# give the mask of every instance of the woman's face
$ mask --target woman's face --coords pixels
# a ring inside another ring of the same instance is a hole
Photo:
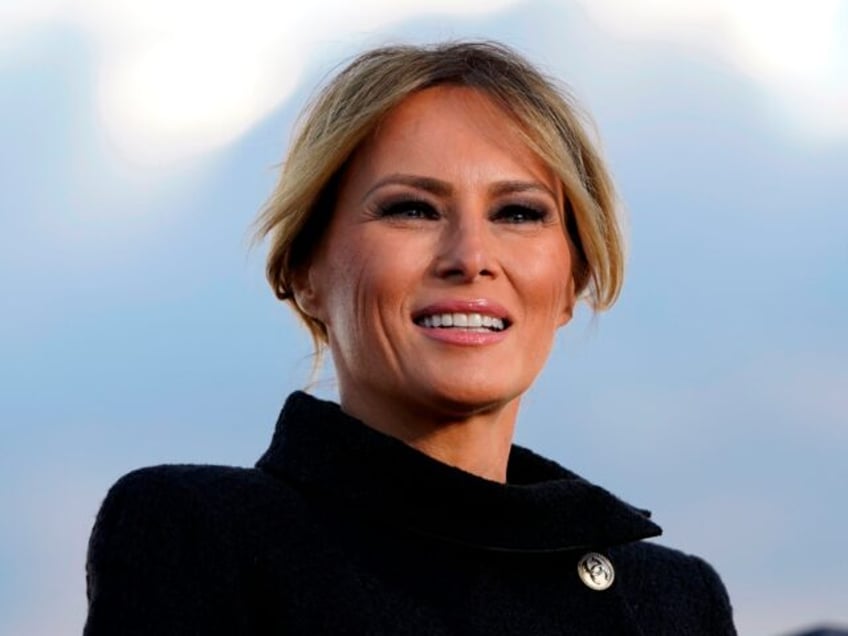
[[[295,279],[296,298],[306,312],[326,325],[342,399],[438,417],[457,417],[503,407],[520,397],[540,371],[551,348],[556,329],[570,319],[575,300],[571,254],[560,212],[564,206],[562,187],[550,169],[521,142],[510,119],[483,93],[464,87],[435,87],[414,94],[394,109],[352,159],[340,185],[331,223],[308,268]]]

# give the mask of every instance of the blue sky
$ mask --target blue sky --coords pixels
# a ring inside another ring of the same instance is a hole
[[[488,14],[470,2],[462,15],[422,11],[423,3],[400,3],[390,10],[374,0],[353,20],[331,2],[290,18],[258,2],[239,3],[256,18],[228,32],[226,14],[202,28],[187,28],[197,7],[187,0],[163,24],[187,46],[162,49],[174,58],[176,83],[159,86],[148,26],[163,19],[117,3],[97,14],[96,3],[44,3],[42,11],[2,13],[0,60],[0,303],[0,504],[7,513],[0,525],[0,634],[79,633],[84,619],[84,550],[95,513],[111,482],[134,467],[165,462],[253,463],[264,450],[284,395],[307,382],[310,340],[263,283],[262,250],[248,251],[248,226],[271,188],[296,113],[314,85],[343,58],[375,43],[489,36],[513,44],[570,85],[594,116],[629,214],[631,253],[625,292],[616,308],[593,320],[585,310],[560,335],[551,362],[525,402],[517,438],[640,506],[651,508],[665,532],[662,542],[705,556],[721,573],[731,593],[741,634],[779,634],[813,622],[848,622],[846,604],[848,445],[848,119],[848,2],[807,2],[799,14],[758,13],[759,2],[646,3],[640,10],[621,2],[501,2]],[[226,64],[204,68],[201,53],[208,44],[228,45],[238,63],[251,70],[247,81]],[[299,27],[301,49],[274,47]],[[204,80],[187,94],[178,86],[196,77]],[[333,395],[327,372],[316,390]],[[254,49],[244,44],[244,33],[259,33]]]

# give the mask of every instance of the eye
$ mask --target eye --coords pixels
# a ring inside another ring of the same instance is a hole
[[[378,213],[380,217],[400,220],[409,219],[415,219],[434,220],[440,217],[439,212],[430,204],[420,200],[414,199],[407,199],[390,203],[379,206]]]
[[[514,224],[539,223],[546,221],[550,215],[548,211],[543,208],[539,208],[523,204],[511,204],[500,207],[493,215],[493,220],[501,222]]]

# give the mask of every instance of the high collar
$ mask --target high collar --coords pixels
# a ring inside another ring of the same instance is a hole
[[[648,518],[649,513],[635,508],[562,467],[519,446],[513,446],[509,457],[506,484],[490,481],[438,461],[344,413],[339,406],[297,391],[288,398],[279,418],[270,447],[257,463],[256,467],[299,484],[305,491],[340,500],[368,514],[379,514],[418,533],[456,543],[492,550],[539,552],[608,547],[662,534],[661,529]]]

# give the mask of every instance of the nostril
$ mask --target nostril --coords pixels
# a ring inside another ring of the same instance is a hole
[[[457,240],[439,256],[436,262],[436,270],[439,277],[469,281],[482,277],[495,277],[497,269],[493,260],[487,250],[483,248],[479,241]]]
[[[497,237],[492,234],[485,201],[476,200],[457,205],[442,228],[436,254],[435,264],[437,276],[456,282],[470,282],[482,277],[495,278],[498,268],[493,249],[497,247]]]
[[[484,268],[455,266],[438,269],[438,274],[440,278],[449,279],[453,279],[465,281],[472,281],[482,277],[494,277],[493,271],[488,268]]]

